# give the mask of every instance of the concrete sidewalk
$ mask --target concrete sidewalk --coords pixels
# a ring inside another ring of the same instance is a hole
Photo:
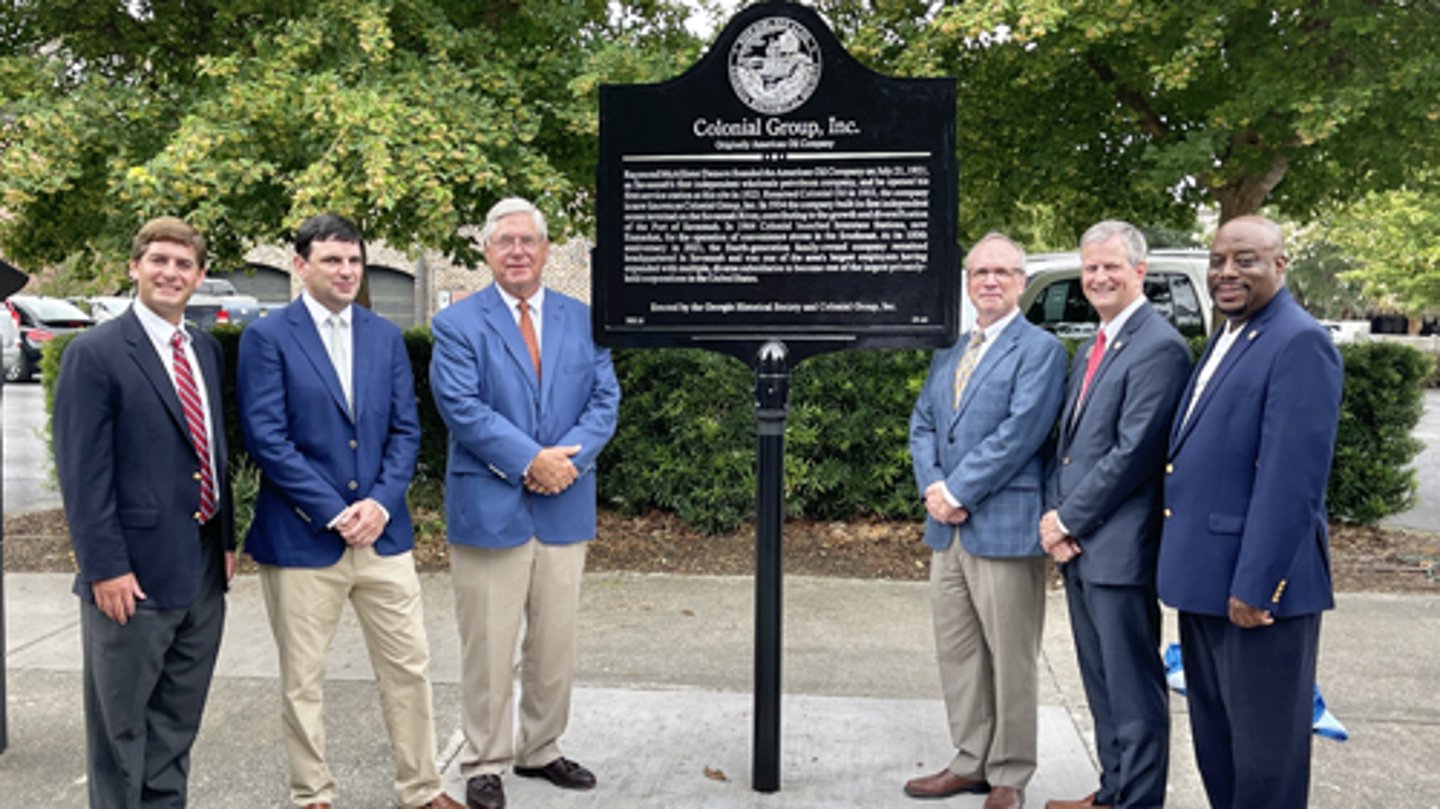
[[[544,784],[507,776],[506,790],[513,807],[916,807],[899,789],[907,778],[944,767],[950,754],[933,655],[926,587],[919,583],[790,577],[786,580],[782,791],[766,795],[750,790],[753,580],[747,577],[646,576],[608,573],[587,575],[582,606],[577,688],[565,752],[595,770],[601,785],[591,793],[564,793]],[[1350,595],[1325,620],[1319,676],[1328,702],[1354,738],[1345,744],[1316,739],[1312,807],[1392,806],[1440,808],[1440,778],[1432,754],[1440,748],[1440,705],[1431,691],[1440,678],[1440,600],[1425,596]],[[8,574],[5,579],[10,747],[0,758],[0,804],[7,806],[85,804],[78,612],[67,574]],[[234,585],[219,669],[193,760],[190,804],[198,809],[287,806],[274,649],[255,577],[241,577]],[[341,789],[337,808],[394,806],[389,782],[393,766],[359,629],[348,609],[331,653],[326,695],[329,757]],[[1086,712],[1060,593],[1050,594],[1042,664],[1040,768],[1027,793],[1027,806],[1037,809],[1050,797],[1079,797],[1095,786]],[[453,759],[458,739],[458,649],[448,575],[423,576],[438,729],[448,791],[464,796]],[[1171,807],[1205,807],[1190,751],[1183,697],[1173,699]],[[938,802],[941,806],[980,807],[980,797]]]

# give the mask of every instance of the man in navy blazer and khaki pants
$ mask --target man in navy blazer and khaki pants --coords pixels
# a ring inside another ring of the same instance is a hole
[[[1047,510],[1039,524],[1043,547],[1062,567],[1077,657],[1094,726],[1101,768],[1099,790],[1080,800],[1048,800],[1047,809],[1093,807],[1163,807],[1168,766],[1169,712],[1164,668],[1160,655],[1160,613],[1155,588],[1155,568],[1159,545],[1162,471],[1170,426],[1192,364],[1185,341],[1145,299],[1146,244],[1141,232],[1128,222],[1104,221],[1088,229],[1080,241],[1082,290],[1102,320],[1095,336],[1076,352],[1047,487]]]
[[[247,326],[240,338],[238,396],[246,444],[261,472],[261,486],[245,548],[261,566],[261,584],[280,659],[284,733],[290,776],[290,798],[296,806],[329,808],[338,788],[326,762],[322,705],[326,654],[346,600],[352,604],[369,649],[396,764],[394,796],[399,807],[459,808],[442,790],[437,768],[427,644],[418,581],[412,557],[413,534],[405,497],[416,463],[420,433],[411,367],[399,328],[354,302],[365,269],[363,240],[353,224],[337,215],[325,214],[308,219],[297,231],[295,267],[306,288],[302,296],[287,307]]]
[[[1333,607],[1325,495],[1337,430],[1343,375],[1340,357],[1326,330],[1299,306],[1284,287],[1287,260],[1280,228],[1265,218],[1244,215],[1221,225],[1210,248],[1208,283],[1216,305],[1229,321],[1213,336],[1185,392],[1170,436],[1158,585],[1161,599],[1177,609],[1195,755],[1211,805],[1219,809],[1304,809],[1308,799],[1314,681],[1322,612]]]
[[[562,755],[557,742],[567,725],[572,682],[576,616],[587,541],[595,537],[596,459],[615,429],[620,393],[608,352],[592,344],[589,310],[583,303],[540,284],[549,247],[544,218],[531,202],[512,197],[499,202],[488,212],[480,240],[495,283],[441,311],[433,320],[434,345],[430,373],[437,408],[449,428],[446,511],[461,646],[465,744],[459,759],[470,809],[497,809],[506,803],[500,774],[512,764],[517,775],[543,778],[564,789],[589,789],[596,783],[592,772]],[[520,726],[518,743],[512,728],[514,657],[522,623]]]
[[[190,750],[199,728],[224,624],[224,590],[233,569],[235,540],[224,436],[221,385],[224,364],[219,343],[208,334],[182,326],[185,305],[205,275],[206,251],[202,234],[179,219],[164,217],[145,223],[134,239],[129,267],[136,289],[136,301],[126,313],[77,337],[65,351],[55,393],[53,424],[57,470],[78,568],[73,590],[81,599],[87,785],[93,809],[169,809],[186,806]]]
[[[1016,306],[1026,281],[1023,250],[1008,238],[995,232],[982,237],[966,258],[967,289],[979,318],[968,338],[936,354],[910,420],[910,447],[916,479],[926,507],[925,543],[931,548],[931,595],[938,660],[955,755],[943,771],[908,781],[904,792],[917,798],[940,798],[964,792],[988,792],[985,809],[1018,809],[1037,762],[1038,659],[1043,625],[1045,564],[1038,533],[1044,460],[1041,453],[1061,407],[1066,357],[1062,343],[1026,321]]]

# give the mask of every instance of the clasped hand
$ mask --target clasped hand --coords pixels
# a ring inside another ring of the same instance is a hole
[[[1058,563],[1069,562],[1084,551],[1076,539],[1061,529],[1057,511],[1053,509],[1042,515],[1039,525],[1039,530],[1042,548],[1053,559]]]
[[[571,459],[581,451],[581,445],[546,447],[535,455],[525,475],[524,484],[527,490],[539,494],[551,495],[560,493],[569,487],[579,477],[579,472]]]
[[[953,506],[945,495],[945,488],[943,482],[937,481],[929,485],[925,491],[925,504],[928,514],[939,523],[956,525],[964,523],[968,518],[968,510],[961,506]]]

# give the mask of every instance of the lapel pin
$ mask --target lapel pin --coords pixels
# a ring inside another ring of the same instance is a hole
[[[1247,335],[1247,339],[1252,341],[1258,337],[1258,330],[1251,330]]]

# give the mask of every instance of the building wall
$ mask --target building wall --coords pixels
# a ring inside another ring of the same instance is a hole
[[[366,244],[373,308],[403,328],[429,323],[430,318],[446,304],[460,300],[492,282],[491,272],[483,264],[473,267],[456,264],[443,254],[433,251],[412,255],[379,242]],[[226,274],[242,293],[253,295],[261,300],[292,299],[300,293],[303,285],[290,271],[293,266],[293,248],[267,245],[253,249],[244,256],[249,272]],[[588,303],[590,299],[590,239],[579,238],[562,243],[553,244],[542,277],[546,285]],[[287,280],[288,294],[283,293]]]

